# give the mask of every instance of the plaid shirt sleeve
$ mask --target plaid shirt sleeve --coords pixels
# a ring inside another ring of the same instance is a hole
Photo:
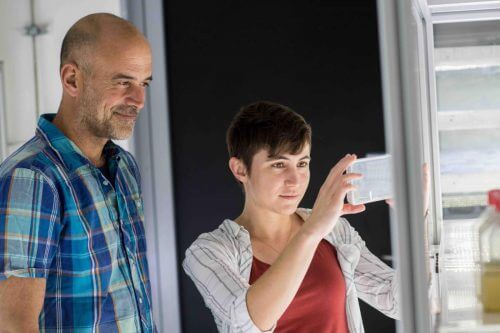
[[[40,172],[24,168],[16,168],[0,177],[0,281],[12,276],[38,278],[47,278],[49,269],[55,254],[61,229],[60,220],[60,206],[57,192],[52,182]]]

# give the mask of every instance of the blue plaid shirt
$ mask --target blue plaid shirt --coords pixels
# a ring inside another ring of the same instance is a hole
[[[151,295],[147,260],[143,210],[140,188],[140,177],[137,165],[132,155],[110,141],[105,147],[104,151],[112,181],[108,179],[84,157],[80,150],[51,123],[55,115],[42,115],[35,136],[0,165],[0,281],[10,276],[38,278],[45,278],[47,282],[43,308],[39,317],[40,332],[155,332],[151,307]]]

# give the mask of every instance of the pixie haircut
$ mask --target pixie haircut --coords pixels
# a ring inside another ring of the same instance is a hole
[[[268,152],[270,157],[276,157],[283,154],[297,154],[303,149],[306,144],[311,144],[311,126],[307,123],[303,117],[288,107],[277,103],[266,101],[258,101],[242,107],[232,120],[226,134],[226,139],[229,157],[235,157],[243,161],[248,173],[250,172],[253,156],[260,150],[265,148]]]

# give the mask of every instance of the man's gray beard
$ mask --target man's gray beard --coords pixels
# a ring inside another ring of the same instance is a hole
[[[102,122],[97,119],[97,106],[93,103],[87,103],[87,101],[81,104],[80,109],[78,113],[80,116],[80,124],[82,128],[84,128],[94,136],[101,138],[113,139],[113,130],[108,122]]]
[[[98,115],[97,106],[100,99],[92,89],[86,88],[84,93],[78,114],[80,115],[79,121],[81,126],[89,131],[92,135],[101,138],[116,140],[122,140],[127,139],[132,135],[132,130],[125,135],[120,135],[119,130],[118,131],[111,125],[111,118],[107,118],[103,121],[99,121],[97,115]],[[119,106],[110,111],[122,110],[126,113],[131,114],[137,114],[137,108],[124,106]]]

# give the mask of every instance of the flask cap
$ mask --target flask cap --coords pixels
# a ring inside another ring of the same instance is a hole
[[[494,206],[495,206],[497,212],[500,212],[500,190],[490,190],[488,193],[488,204]]]

